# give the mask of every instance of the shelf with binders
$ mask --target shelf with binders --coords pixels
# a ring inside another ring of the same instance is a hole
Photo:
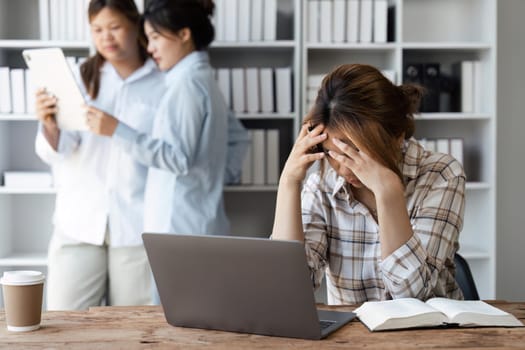
[[[305,0],[303,4],[303,11],[305,15],[303,20],[304,46],[308,48],[343,48],[348,47],[373,49],[383,49],[394,48],[396,15],[396,2],[385,0],[334,0],[330,1],[318,0]]]
[[[496,1],[490,0],[440,0],[432,1],[410,0],[400,0],[402,4],[401,24],[402,38],[403,43],[456,43],[460,44],[479,43],[490,43],[495,42],[496,15]]]
[[[462,48],[461,50],[437,50],[411,49],[403,50],[402,78],[404,82],[409,82],[423,85],[427,90],[420,109],[423,114],[430,113],[427,117],[440,118],[436,113],[442,113],[443,119],[454,120],[450,117],[470,119],[492,119],[495,114],[495,90],[495,59],[493,50],[482,50]]]

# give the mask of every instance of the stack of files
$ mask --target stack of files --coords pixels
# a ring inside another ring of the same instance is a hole
[[[249,132],[252,141],[246,156],[244,160],[241,178],[241,185],[274,185],[278,184],[280,173],[279,129],[252,129],[247,132]]]
[[[242,68],[220,68],[216,69],[216,78],[220,89],[228,106],[237,113],[263,114],[274,113],[281,113],[286,114],[293,112],[293,94],[292,73],[291,68],[287,67],[281,68],[271,68],[267,67],[259,68],[254,67]]]
[[[277,24],[278,0],[215,0],[216,7],[215,16],[213,20],[215,28],[217,41],[238,42],[249,42],[272,41],[277,40]]]
[[[31,72],[27,69],[18,68],[0,67],[0,113],[10,113],[19,114],[34,113],[35,107],[35,88],[32,81]]]
[[[4,174],[4,186],[7,188],[47,188],[52,187],[53,183],[51,173],[47,172],[40,172],[18,171],[5,171]]]
[[[355,43],[359,42],[364,43],[383,43],[387,42],[388,21],[388,0],[307,0],[307,42],[312,43],[342,43],[344,42]]]

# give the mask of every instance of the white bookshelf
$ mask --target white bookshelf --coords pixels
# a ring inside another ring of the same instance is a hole
[[[416,137],[433,139],[440,138],[461,138],[464,142],[464,165],[467,176],[465,222],[460,238],[460,250],[470,265],[482,299],[495,299],[495,253],[496,233],[495,229],[496,123],[496,0],[389,0],[389,6],[395,8],[395,34],[392,40],[385,43],[332,43],[308,42],[307,38],[303,36],[302,55],[302,116],[307,112],[307,76],[313,74],[325,74],[336,66],[345,63],[364,63],[373,65],[382,70],[392,70],[396,72],[396,83],[403,83],[403,64],[413,62],[427,63],[438,62],[445,75],[450,73],[452,63],[465,60],[480,60],[483,65],[483,98],[481,110],[475,113],[448,112],[422,113],[416,116]],[[303,6],[303,32],[307,34],[309,17],[307,0]]]
[[[323,74],[341,63],[364,63],[395,71],[397,84],[402,82],[403,64],[409,61],[439,62],[446,71],[457,60],[481,60],[484,64],[484,103],[480,113],[422,113],[415,118],[418,138],[463,137],[465,148],[465,167],[468,179],[465,224],[460,238],[461,252],[471,265],[481,297],[487,299],[495,298],[495,233],[496,120],[496,0],[389,0],[389,4],[395,7],[395,40],[384,43],[307,43],[307,0],[278,0],[277,40],[256,42],[214,42],[210,48],[211,63],[217,68],[252,67],[292,67],[294,90],[293,113],[242,113],[237,116],[250,128],[278,128],[285,133],[287,141],[282,150],[284,160],[294,141],[306,111],[306,81],[308,74]],[[7,189],[0,186],[0,270],[28,266],[46,267],[45,253],[52,230],[51,220],[54,207],[54,189]],[[0,0],[0,66],[24,67],[20,52],[27,48],[59,46],[73,55],[88,55],[91,44],[85,41],[39,41],[39,0]],[[225,203],[234,234],[267,237],[272,228],[277,185],[251,185],[225,187]],[[37,124],[33,116],[25,114],[0,114],[0,173],[9,170],[27,170],[44,171],[48,169],[34,153],[34,140]]]

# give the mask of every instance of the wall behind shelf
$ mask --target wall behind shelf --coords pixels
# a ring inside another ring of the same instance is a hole
[[[500,299],[525,301],[525,275],[523,271],[525,264],[525,217],[524,213],[525,195],[525,165],[523,151],[525,147],[525,139],[523,135],[525,130],[525,116],[523,112],[523,100],[525,96],[525,72],[524,68],[525,56],[525,24],[522,17],[525,12],[525,1],[519,0],[498,1],[498,109],[497,148],[498,152],[497,163],[497,249],[497,259],[496,266],[497,270],[496,297]]]
[[[0,0],[0,39],[40,39],[34,35],[39,32],[39,23],[38,0],[19,0],[15,1],[11,0]],[[23,21],[17,16],[8,16],[13,13],[25,13],[26,17]]]

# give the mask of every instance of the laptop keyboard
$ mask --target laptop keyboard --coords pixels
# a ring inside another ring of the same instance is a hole
[[[321,320],[319,321],[321,330],[323,330],[329,327],[335,323],[337,322],[333,321],[325,320]]]

